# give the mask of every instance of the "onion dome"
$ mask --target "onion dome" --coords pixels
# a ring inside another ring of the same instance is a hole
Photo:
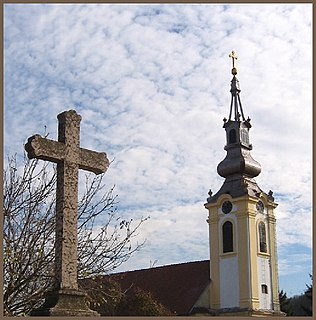
[[[226,178],[233,175],[240,175],[252,178],[258,176],[261,171],[261,167],[259,163],[253,159],[250,153],[252,146],[249,141],[249,130],[251,127],[250,118],[245,119],[240,97],[239,95],[241,91],[239,82],[236,76],[237,74],[237,69],[235,66],[235,61],[237,58],[234,51],[229,55],[233,61],[233,66],[232,70],[233,78],[231,81],[231,100],[229,116],[228,120],[224,117],[224,126],[226,133],[226,139],[227,143],[224,148],[227,152],[225,159],[219,163],[217,170],[218,174],[223,177]]]

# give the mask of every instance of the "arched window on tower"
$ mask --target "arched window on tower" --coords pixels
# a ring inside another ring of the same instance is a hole
[[[266,233],[265,223],[264,222],[260,222],[258,227],[259,231],[259,248],[260,252],[265,253],[267,253]]]
[[[227,221],[223,224],[222,228],[223,246],[223,253],[233,252],[233,226],[232,222],[228,221]]]
[[[229,143],[236,143],[237,139],[236,135],[236,131],[235,129],[231,129],[229,132]]]

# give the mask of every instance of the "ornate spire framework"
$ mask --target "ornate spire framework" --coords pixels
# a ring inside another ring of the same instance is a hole
[[[241,196],[241,195],[260,192],[260,190],[253,178],[259,175],[261,171],[261,167],[259,163],[253,159],[250,153],[252,149],[252,145],[249,140],[249,131],[251,127],[250,118],[245,119],[240,97],[240,91],[241,93],[239,82],[236,76],[237,72],[236,64],[237,56],[233,50],[228,57],[232,58],[233,66],[232,70],[233,78],[231,81],[231,100],[229,116],[228,120],[224,117],[224,126],[226,133],[226,145],[224,148],[227,152],[225,159],[219,163],[217,170],[218,174],[226,179],[221,189],[213,197],[211,196],[208,200],[216,201],[219,195],[226,193],[237,196]]]
[[[244,122],[246,120],[245,119],[239,94],[241,92],[239,82],[236,76],[237,74],[237,69],[235,66],[235,60],[237,60],[237,56],[233,50],[232,53],[228,56],[232,58],[233,66],[232,70],[233,78],[231,81],[231,91],[230,89],[231,95],[231,102],[230,107],[229,120],[231,120],[232,112],[234,107],[234,120],[239,120],[241,115]]]

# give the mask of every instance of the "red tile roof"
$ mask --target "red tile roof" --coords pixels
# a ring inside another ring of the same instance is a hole
[[[210,279],[209,266],[209,260],[198,261],[152,268],[119,273],[110,275],[119,282],[123,290],[125,290],[133,286],[149,292],[155,297],[157,301],[161,303],[173,313],[179,315],[183,315],[188,314],[193,306],[209,283]]]

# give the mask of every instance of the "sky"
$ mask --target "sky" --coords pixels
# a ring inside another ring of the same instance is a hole
[[[262,172],[255,180],[265,192],[272,190],[278,205],[276,209],[279,277],[279,286],[290,296],[303,293],[310,281],[312,248],[311,192],[312,146],[312,4],[249,4],[239,5],[199,4],[131,5],[87,4],[4,4],[4,52],[5,56],[4,99],[4,153],[23,156],[23,145],[28,137],[36,133],[43,135],[48,132],[51,139],[57,139],[57,114],[74,108],[81,116],[81,146],[96,151],[105,151],[112,162],[106,176],[107,188],[114,185],[119,198],[118,210],[122,217],[137,219],[151,216],[141,227],[137,240],[146,239],[146,245],[117,271],[132,270],[205,259],[209,258],[208,212],[204,207],[209,189],[216,193],[224,181],[216,172],[217,165],[225,156],[225,132],[222,126],[224,117],[228,117],[230,101],[231,61],[229,54],[233,49],[238,55],[237,66],[244,114],[253,120],[249,138],[253,145],[252,156],[262,165]]]

